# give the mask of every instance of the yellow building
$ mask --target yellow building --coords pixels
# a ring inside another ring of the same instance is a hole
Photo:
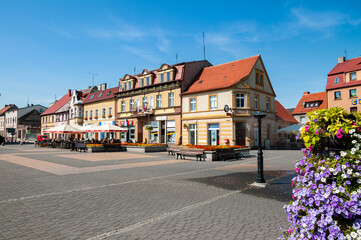
[[[89,93],[83,101],[84,107],[84,117],[83,126],[94,125],[96,126],[101,125],[109,124],[114,125],[116,124],[116,106],[117,102],[114,95],[118,92],[118,86],[113,88],[107,89],[100,91]],[[118,138],[112,133],[87,133],[85,136],[86,139],[90,139],[101,140],[105,138]]]
[[[124,126],[128,128],[128,133],[121,133],[121,141],[162,143],[177,144],[181,144],[181,93],[189,87],[202,69],[210,65],[208,61],[199,61],[195,62],[189,62],[172,65],[164,64],[158,69],[150,71],[145,69],[141,73],[134,76],[127,74],[119,81],[119,91],[116,95],[117,99],[117,120],[119,126]]]
[[[248,58],[215,66],[205,68],[188,90],[182,94],[182,130],[183,144],[216,145],[228,144],[233,145],[254,146],[258,146],[258,124],[253,115],[260,110],[267,114],[262,123],[262,138],[267,147],[275,143],[277,136],[276,132],[275,113],[275,94],[262,60],[260,55]]]

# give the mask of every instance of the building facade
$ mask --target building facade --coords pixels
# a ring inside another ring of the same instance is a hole
[[[96,92],[99,88],[95,86],[94,87],[90,87],[87,89],[82,90],[78,91],[77,90],[73,90],[69,106],[69,114],[68,112],[69,118],[69,124],[73,126],[83,126],[84,112],[83,100],[88,96],[88,94]],[[106,84],[102,84],[105,85],[106,87]]]
[[[341,107],[345,109],[350,112],[361,111],[361,57],[351,59],[347,60],[343,57],[338,58],[338,63],[329,73],[327,79],[326,91],[327,95],[328,108],[337,107]]]
[[[107,89],[90,93],[86,97],[83,101],[84,107],[84,115],[83,126],[87,126],[92,125],[96,126],[108,124],[115,125],[116,123],[116,114],[115,114],[117,102],[114,95],[118,92],[118,87],[113,88]],[[117,136],[112,133],[88,133],[84,135],[86,139],[90,139],[101,140],[105,138],[118,138],[121,136]]]
[[[236,145],[240,145],[253,147],[258,145],[258,124],[254,116],[257,111],[261,111],[267,114],[262,123],[262,139],[266,141],[262,143],[269,147],[275,144],[277,136],[275,130],[275,94],[262,60],[260,55],[215,66],[205,68],[188,90],[182,94],[182,136],[183,144],[210,145],[221,145],[225,144]]]
[[[19,108],[18,113],[18,117],[17,136],[17,140],[22,141],[28,140],[26,138],[26,134],[33,134],[35,135],[41,132],[41,115],[45,110],[46,112],[47,108],[41,105],[35,105],[31,104],[26,107],[22,108]]]
[[[0,134],[4,137],[6,141],[12,141],[16,140],[17,134],[16,136],[17,131],[18,113],[18,109],[16,105],[12,104],[8,105],[4,105],[6,106],[4,108],[0,110]]]
[[[68,93],[64,95],[64,96],[54,103],[45,111],[41,114],[41,134],[44,134],[44,130],[66,123],[68,123],[69,117],[69,108],[71,96],[71,90],[68,90]],[[49,137],[51,138],[55,138],[59,136],[54,133],[49,133]]]
[[[298,103],[292,114],[297,121],[302,125],[306,124],[309,120],[309,118],[306,114],[314,110],[327,108],[327,101],[326,92],[320,92],[316,93],[304,92],[302,97]]]
[[[182,143],[181,135],[182,131],[181,114],[182,106],[181,95],[192,83],[203,68],[212,65],[207,61],[194,61],[192,62],[181,63],[173,65],[162,64],[160,68],[150,71],[144,69],[141,73],[133,76],[128,74],[119,80],[119,91],[116,95],[117,101],[117,121],[119,126],[124,126],[128,128],[128,133],[121,133],[120,137],[122,142],[146,142],[157,143],[180,144]]]

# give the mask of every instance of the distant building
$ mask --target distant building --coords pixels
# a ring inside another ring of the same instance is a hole
[[[36,105],[31,104],[26,107],[20,108],[18,110],[18,114],[17,135],[17,140],[21,141],[26,139],[25,138],[26,134],[37,134],[41,132],[41,115],[45,110],[46,112],[47,108],[43,106],[38,104]]]
[[[16,105],[12,104],[9,105],[5,105],[5,107],[0,110],[0,135],[2,135],[7,141],[16,140],[17,117],[17,115],[18,109]]]
[[[302,125],[306,124],[309,120],[308,116],[306,116],[307,113],[317,109],[322,109],[327,108],[327,103],[326,92],[320,92],[316,93],[304,92],[302,97],[298,103],[292,114],[297,121]]]
[[[339,57],[338,60],[338,64],[329,72],[327,80],[326,90],[327,94],[328,108],[335,107],[341,107],[351,112],[357,111],[361,111],[361,57],[346,60],[345,57]]]
[[[286,127],[290,125],[297,124],[298,122],[289,111],[289,109],[285,109],[279,101],[275,100],[276,118],[276,123],[277,127],[275,128],[280,129]],[[279,149],[289,149],[291,148],[290,144],[291,142],[295,142],[295,137],[293,133],[278,133],[278,141],[275,146]]]
[[[69,89],[67,94],[66,94],[61,98],[53,104],[45,111],[41,114],[41,132],[43,135],[44,131],[44,130],[66,123],[68,123],[69,119],[69,108],[71,96],[71,90]],[[58,135],[51,133],[50,132],[49,136],[54,139]]]
[[[83,126],[93,125],[96,126],[109,124],[114,126],[116,123],[116,102],[115,95],[118,91],[118,87],[108,89],[107,90],[105,86],[99,89],[101,90],[87,94],[86,98],[83,99],[83,107],[84,115]],[[100,132],[102,133],[86,133],[85,138],[93,138],[97,140],[101,140],[105,138],[114,138],[115,135],[109,136],[114,133],[106,133]]]

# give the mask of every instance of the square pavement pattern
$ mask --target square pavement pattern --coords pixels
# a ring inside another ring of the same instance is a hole
[[[0,148],[0,239],[188,239],[275,239],[280,235],[279,226],[287,226],[287,217],[282,207],[291,199],[291,180],[294,174],[294,162],[302,157],[300,151],[264,151],[264,161],[265,177],[269,185],[262,189],[251,186],[257,176],[257,158],[220,162],[198,162],[191,160],[176,160],[174,156],[169,156],[165,153],[81,153],[58,149],[35,148],[31,145],[7,145]]]

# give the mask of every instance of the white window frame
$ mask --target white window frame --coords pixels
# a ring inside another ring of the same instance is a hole
[[[216,110],[217,108],[217,96],[215,95],[213,95],[209,97],[210,105],[210,110]]]
[[[174,97],[174,93],[168,93],[168,107],[173,107],[175,104]]]
[[[246,104],[245,103],[246,97],[245,99],[245,94],[243,93],[237,93],[235,97],[236,108],[245,108]],[[242,99],[243,101],[243,107],[242,104]],[[236,103],[238,102],[239,104]]]
[[[158,94],[160,95],[157,95],[156,99],[157,99],[156,107],[158,108],[162,108],[162,95]]]
[[[193,112],[197,110],[197,102],[196,98],[190,98],[190,111]]]

